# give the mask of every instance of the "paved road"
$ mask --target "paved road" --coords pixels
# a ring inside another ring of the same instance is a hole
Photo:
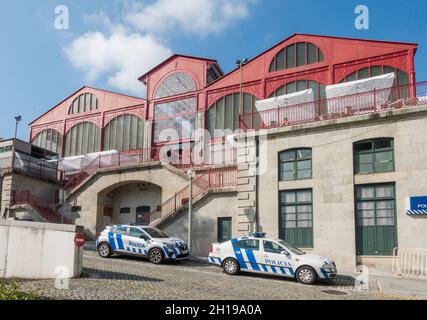
[[[208,299],[212,300],[235,299],[239,300],[254,299],[258,300],[269,299],[383,299],[376,291],[362,292],[355,290],[351,281],[347,278],[337,279],[336,283],[311,286],[305,286],[288,279],[265,276],[243,275],[233,277],[224,274],[220,268],[192,260],[183,261],[157,266],[140,259],[115,256],[110,259],[102,259],[93,251],[84,251],[84,261],[83,278],[70,280],[68,290],[56,290],[52,280],[22,281],[22,287],[25,291],[31,290],[45,297],[64,299],[153,299]],[[326,290],[340,291],[343,295],[333,295],[322,292]]]

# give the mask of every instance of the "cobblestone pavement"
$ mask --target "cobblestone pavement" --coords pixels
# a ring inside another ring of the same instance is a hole
[[[102,259],[93,251],[84,251],[83,278],[69,280],[69,290],[55,290],[54,280],[20,281],[23,291],[32,291],[42,296],[57,299],[82,299],[86,300],[95,299],[166,299],[182,299],[186,300],[197,299],[222,300],[231,299],[243,300],[284,299],[381,299],[384,298],[375,291],[358,291],[354,289],[353,281],[348,278],[338,278],[334,283],[305,286],[288,279],[267,276],[249,275],[229,276],[223,273],[220,268],[192,260],[183,261],[157,266],[142,259],[114,256],[109,259]],[[329,294],[322,292],[326,290],[338,291],[342,295]]]

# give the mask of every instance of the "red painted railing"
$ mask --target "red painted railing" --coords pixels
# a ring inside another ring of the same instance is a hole
[[[64,185],[65,190],[68,192],[72,190],[92,176],[97,170],[111,168],[142,164],[160,160],[160,153],[161,147],[159,147],[146,150],[128,151],[112,154],[100,155],[85,167],[78,173],[70,176],[68,176],[68,180]],[[176,159],[178,163],[171,163],[171,165],[179,169],[186,169],[191,167],[202,168],[209,166],[207,163],[194,163],[191,159],[191,154],[181,155],[179,159]],[[236,163],[236,149],[227,149],[223,155],[222,164],[231,164]],[[191,161],[185,161],[187,157]]]
[[[371,113],[427,104],[427,82],[421,82],[416,84],[371,91],[328,99],[325,99],[306,103],[275,108],[268,110],[240,115],[240,126],[242,130],[255,129],[265,129],[296,125],[310,123],[324,120],[348,117]]]
[[[151,155],[149,158],[148,155],[147,150],[139,150],[134,152],[130,151],[123,152],[112,154],[101,154],[91,162],[78,173],[68,177],[69,179],[64,185],[65,190],[69,191],[73,189],[79,185],[91,176],[98,170],[103,169],[110,168],[140,164],[158,160],[158,154],[157,149],[153,148],[151,151]]]
[[[34,194],[28,190],[14,190],[12,194],[12,205],[28,205],[38,212],[43,218],[49,222],[54,223],[61,223],[62,219],[61,214],[52,208],[40,197]],[[70,220],[64,217],[63,221],[65,225],[66,224],[73,224]]]
[[[233,187],[237,186],[237,170],[234,166],[229,168],[213,169],[208,171],[195,178],[193,182],[192,193],[193,200],[197,198],[204,193],[211,189],[217,189],[227,187]],[[150,223],[158,226],[168,220],[173,219],[178,212],[188,204],[189,198],[189,186],[187,186],[180,191],[176,193],[154,211],[150,213],[149,219],[143,222],[148,224]]]

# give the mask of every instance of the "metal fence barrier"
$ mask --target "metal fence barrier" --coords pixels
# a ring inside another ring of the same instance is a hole
[[[393,252],[393,275],[398,276],[412,278],[422,278],[427,279],[427,249],[405,248],[395,248]]]

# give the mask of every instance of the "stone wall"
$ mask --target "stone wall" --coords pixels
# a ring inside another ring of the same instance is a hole
[[[412,217],[406,214],[406,198],[410,196],[427,196],[427,135],[425,131],[427,124],[427,106],[399,110],[378,115],[370,115],[272,130],[269,135],[267,157],[267,171],[259,177],[259,227],[271,237],[278,237],[279,227],[279,191],[309,188],[313,190],[313,207],[314,251],[337,260],[339,270],[353,272],[356,266],[355,213],[354,185],[364,184],[396,182],[396,190],[398,245],[402,247],[417,248],[427,248],[427,216]],[[353,175],[353,143],[361,140],[385,137],[394,139],[395,164],[396,170],[392,173]],[[278,152],[293,148],[312,148],[313,162],[312,167],[313,179],[287,182],[279,182],[278,171]],[[373,267],[385,268],[391,264],[391,256],[380,259],[376,257],[364,257],[363,262],[369,264]],[[248,189],[252,190],[254,186],[250,183],[243,188],[239,186],[239,198],[246,198]]]
[[[238,223],[235,218],[237,215],[237,199],[235,191],[227,193],[210,193],[194,205],[192,220],[192,254],[206,257],[209,252],[210,245],[218,241],[218,233],[217,224],[218,218],[225,217],[232,217],[233,235],[237,234]],[[172,236],[187,240],[188,234],[188,213],[185,213],[170,224],[162,228],[165,232]]]

